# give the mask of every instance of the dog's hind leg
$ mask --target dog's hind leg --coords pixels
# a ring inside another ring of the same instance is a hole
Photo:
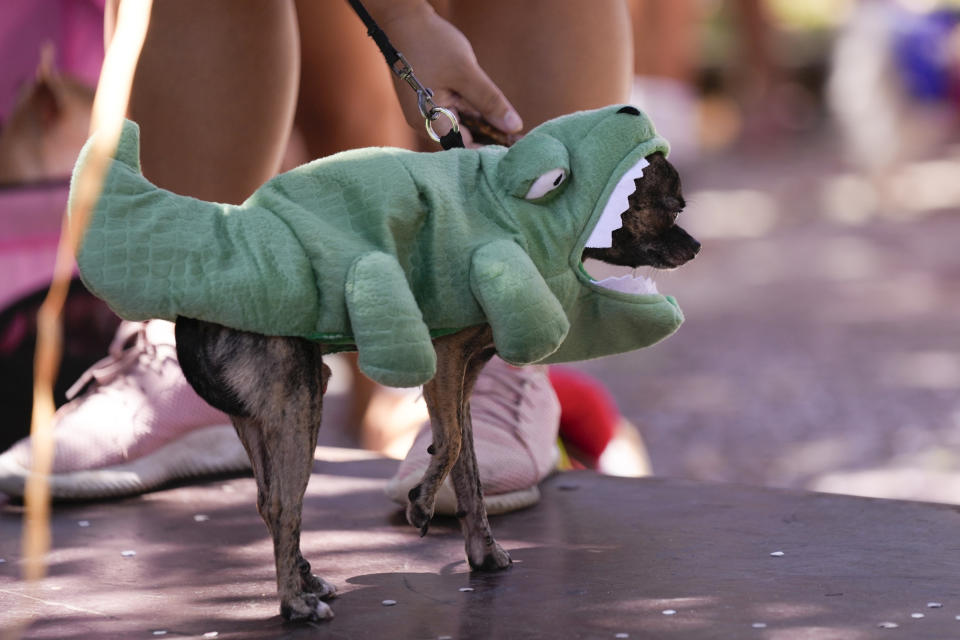
[[[250,456],[258,488],[258,510],[273,538],[277,583],[282,615],[289,620],[316,620],[333,618],[332,609],[321,599],[333,596],[336,591],[333,586],[311,573],[311,568],[300,552],[300,537],[302,498],[310,475],[315,445],[315,431],[311,434],[298,429],[279,439],[271,438],[277,433],[269,425],[256,418],[234,418],[234,424]]]
[[[310,566],[300,553],[300,537],[302,501],[311,472],[322,407],[322,395],[330,370],[322,363],[320,345],[296,338],[271,338],[182,319],[177,322],[178,355],[188,380],[208,402],[228,409],[236,429],[250,458],[258,488],[258,509],[273,538],[277,580],[282,615],[286,618],[315,620],[331,618],[334,612],[321,600],[335,595],[335,587],[311,574]]]

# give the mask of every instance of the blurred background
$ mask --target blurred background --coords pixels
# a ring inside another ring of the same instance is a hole
[[[623,414],[642,434],[656,475],[960,503],[960,117],[960,0],[632,0],[636,58],[635,104],[647,110],[674,148],[671,159],[683,175],[687,206],[679,222],[704,244],[700,257],[676,272],[653,274],[662,292],[677,296],[688,320],[675,337],[648,350],[576,365],[607,383]],[[86,133],[92,91],[102,55],[102,3],[95,0],[13,0],[0,8],[0,163],[0,410],[0,450],[25,434],[30,400],[34,315],[50,273],[70,168]],[[104,354],[117,320],[77,285],[67,307],[65,364],[58,387],[59,398],[81,371]]]
[[[676,272],[656,276],[661,290],[677,297],[688,319],[677,335],[654,348],[581,366],[608,381],[625,414],[644,434],[655,474],[889,497],[960,502],[960,150],[957,124],[960,113],[960,3],[931,0],[796,0],[740,1],[707,0],[691,3],[695,35],[687,94],[674,83],[653,82],[665,104],[649,103],[656,123],[660,107],[667,126],[682,130],[669,116],[688,109],[696,138],[685,138],[672,158],[684,177],[687,208],[679,222],[704,244],[698,258]]]

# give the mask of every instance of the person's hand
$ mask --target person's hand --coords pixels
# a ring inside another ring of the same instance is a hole
[[[491,124],[508,133],[518,132],[523,125],[519,115],[500,90],[480,67],[470,44],[464,35],[451,24],[436,14],[426,2],[418,2],[402,7],[394,6],[380,24],[397,50],[402,53],[422,84],[434,92],[433,100],[437,105],[481,116]],[[423,130],[424,120],[418,109],[416,95],[405,82],[395,78],[399,99],[408,122],[418,130]],[[434,124],[436,131],[441,134],[450,129],[447,120],[441,116]],[[470,141],[468,132],[463,128],[465,143]]]

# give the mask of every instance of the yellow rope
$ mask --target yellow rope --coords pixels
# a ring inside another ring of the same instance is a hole
[[[31,430],[32,450],[32,468],[25,487],[25,514],[22,538],[23,573],[25,581],[35,586],[46,574],[48,553],[51,545],[49,476],[52,467],[54,447],[52,425],[54,413],[53,387],[62,354],[62,312],[72,274],[75,254],[101,190],[109,161],[116,149],[128,103],[135,70],[147,31],[153,0],[124,0],[119,7],[115,32],[104,59],[93,107],[90,130],[98,133],[83,170],[76,177],[72,190],[72,211],[69,218],[65,212],[51,287],[38,313]],[[29,623],[27,619],[10,636],[20,637]]]

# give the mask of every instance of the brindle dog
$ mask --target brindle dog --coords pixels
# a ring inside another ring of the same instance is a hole
[[[332,609],[323,601],[336,595],[336,587],[311,573],[311,566],[300,553],[302,500],[311,472],[322,408],[322,397],[331,371],[321,360],[328,349],[322,344],[298,338],[264,336],[180,317],[175,325],[178,357],[187,380],[208,403],[229,414],[250,457],[258,488],[258,509],[273,538],[281,612],[288,619],[323,619],[333,617]],[[485,571],[504,569],[512,563],[509,555],[494,539],[485,511],[473,442],[469,400],[475,382],[485,363],[496,353],[489,325],[479,325],[434,340],[438,366],[434,378],[423,387],[432,425],[431,461],[421,483],[410,491],[406,517],[424,536],[433,513],[436,493],[448,474],[452,476],[470,568]],[[694,257],[701,245],[676,224],[677,215],[684,207],[679,174],[659,151],[648,158],[650,164],[629,200],[630,208],[622,214],[623,226],[613,233],[612,248],[584,250],[584,257],[632,267],[676,268]]]

